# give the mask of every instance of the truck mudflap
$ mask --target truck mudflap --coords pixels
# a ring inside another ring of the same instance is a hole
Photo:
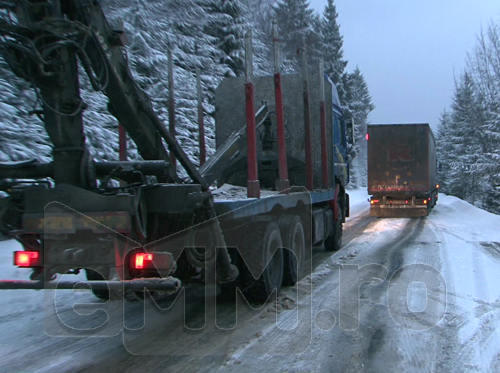
[[[139,291],[148,290],[163,291],[171,293],[175,293],[181,288],[181,281],[173,277],[165,278],[141,278],[129,280],[117,281],[80,281],[76,282],[70,281],[39,281],[17,280],[0,280],[0,290],[42,289],[73,290],[78,289],[106,290],[124,290]]]
[[[370,216],[375,217],[392,217],[396,218],[405,217],[419,217],[428,215],[428,210],[427,206],[416,206],[394,205],[387,205],[373,206],[373,204],[370,208]]]

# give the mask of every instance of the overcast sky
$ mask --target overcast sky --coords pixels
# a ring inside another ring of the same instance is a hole
[[[370,118],[371,123],[407,123],[426,122],[436,129],[442,110],[450,106],[454,88],[454,77],[460,75],[465,65],[466,54],[472,51],[481,28],[485,29],[492,20],[500,22],[500,0],[335,0],[341,34],[344,38],[344,56],[349,62],[347,69],[351,71],[358,65],[368,84],[376,108],[371,114]],[[310,0],[312,7],[323,13],[327,0]]]

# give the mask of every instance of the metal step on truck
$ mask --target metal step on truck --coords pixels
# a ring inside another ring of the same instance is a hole
[[[24,250],[14,253],[14,265],[32,270],[31,281],[9,280],[0,281],[0,289],[59,289],[90,288],[98,298],[142,296],[145,291],[155,294],[175,293],[183,284],[198,283],[239,286],[250,300],[264,301],[275,291],[300,279],[306,257],[313,245],[322,245],[331,252],[341,247],[342,225],[349,213],[349,199],[346,189],[349,179],[347,129],[334,84],[320,71],[310,74],[307,70],[306,55],[302,53],[302,73],[283,76],[280,71],[277,29],[275,24],[275,70],[272,76],[252,77],[251,33],[247,34],[246,77],[224,78],[216,92],[216,152],[199,167],[195,166],[175,139],[175,99],[170,97],[170,121],[168,129],[153,110],[150,100],[133,79],[123,54],[122,31],[110,27],[98,2],[87,0],[56,1],[49,2],[21,1],[3,2],[1,29],[3,56],[16,75],[31,80],[44,104],[40,114],[53,147],[53,160],[48,163],[32,160],[0,163],[0,187],[4,194],[0,201],[0,231],[20,242]],[[96,162],[86,146],[82,113],[86,106],[80,96],[79,75],[86,72],[94,89],[107,95],[110,111],[137,146],[142,161]],[[61,274],[76,274],[85,270],[87,281],[60,281]],[[182,183],[177,174],[180,164],[192,181]],[[203,134],[203,117],[200,104],[200,134]]]

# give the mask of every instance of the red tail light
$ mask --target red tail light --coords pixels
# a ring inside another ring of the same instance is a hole
[[[429,203],[428,202],[428,201],[424,199],[423,202],[425,204]]]
[[[153,254],[143,253],[136,253],[133,262],[133,267],[136,269],[144,269],[148,267],[152,264],[153,258]]]
[[[36,251],[17,251],[15,252],[14,253],[14,265],[15,265],[19,267],[38,267],[42,266],[40,252]]]
[[[372,205],[376,203],[379,203],[381,201],[377,199],[374,200],[371,200],[370,202]]]

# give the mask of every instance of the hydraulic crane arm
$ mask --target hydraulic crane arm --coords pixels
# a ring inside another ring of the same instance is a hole
[[[221,176],[223,172],[229,163],[240,154],[241,150],[245,148],[246,144],[246,125],[245,125],[237,131],[232,134],[207,161],[200,169],[200,173],[204,177],[208,184],[212,184],[217,178]],[[257,123],[256,128],[260,127],[268,117],[269,113],[267,104],[265,102],[255,114],[256,122]]]
[[[169,160],[168,155],[163,146],[154,122],[159,120],[152,109],[150,99],[137,85],[132,77],[123,53],[120,32],[112,30],[106,19],[100,6],[96,1],[81,0],[65,1],[73,4],[73,8],[68,16],[73,21],[86,26],[88,32],[83,49],[79,51],[80,60],[94,83],[96,89],[102,90],[107,96],[109,100],[108,109],[118,120],[135,142],[142,157],[147,160]]]
[[[17,22],[12,23],[8,17],[0,18],[1,51],[16,74],[30,81],[40,90],[45,126],[54,147],[55,183],[67,183],[87,187],[89,182],[84,176],[91,160],[86,156],[82,114],[85,106],[80,97],[78,76],[77,57],[87,73],[94,88],[104,92],[109,100],[109,109],[135,142],[142,157],[147,160],[169,160],[169,154],[163,145],[162,138],[192,179],[206,190],[208,185],[171,134],[167,130],[154,111],[149,98],[134,81],[123,53],[122,32],[111,29],[98,2],[90,0],[67,0],[45,1],[26,0],[22,1],[0,1],[0,7],[16,14]]]

